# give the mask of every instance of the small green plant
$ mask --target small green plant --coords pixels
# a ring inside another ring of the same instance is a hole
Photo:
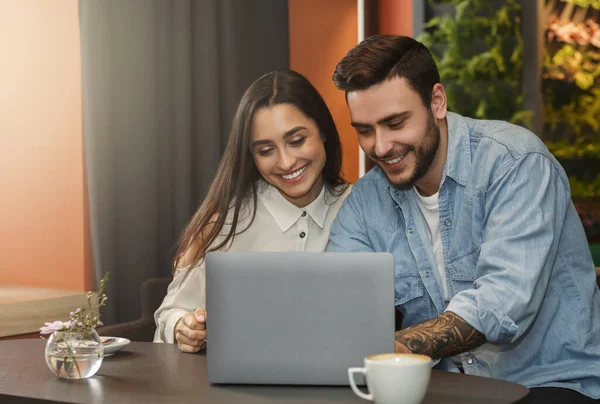
[[[98,344],[94,345],[94,340],[82,342],[82,340],[89,339],[93,335],[98,336],[95,332],[96,327],[101,325],[99,309],[106,304],[107,296],[103,292],[109,276],[108,271],[101,280],[97,297],[91,291],[87,293],[87,308],[79,308],[69,313],[69,321],[65,322],[60,321],[48,322],[40,329],[40,334],[51,334],[48,340],[46,350],[46,360],[49,367],[60,377],[69,378],[83,378],[85,372],[92,368],[88,366],[84,367],[82,372],[79,361],[85,362],[89,366],[89,352],[81,353],[99,345],[102,353],[101,340],[97,340]],[[93,356],[100,355],[94,352]],[[101,360],[103,356],[98,356]]]
[[[100,320],[99,309],[104,306],[108,298],[104,292],[105,287],[109,277],[109,273],[107,271],[101,280],[97,296],[90,291],[86,293],[88,308],[79,308],[69,313],[69,321],[65,322],[57,321],[50,323],[45,323],[45,326],[40,327],[40,334],[50,334],[55,331],[62,331],[79,332],[89,336],[98,326],[104,325]]]

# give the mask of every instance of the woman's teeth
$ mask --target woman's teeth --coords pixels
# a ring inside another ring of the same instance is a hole
[[[281,175],[281,177],[287,180],[295,179],[296,178],[302,174],[306,169],[306,166],[288,175]]]

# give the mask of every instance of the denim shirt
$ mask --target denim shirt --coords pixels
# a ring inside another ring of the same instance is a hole
[[[448,151],[439,192],[439,215],[447,286],[452,298],[446,308],[426,223],[417,204],[414,190],[402,191],[391,186],[382,170],[377,166],[359,180],[344,203],[331,229],[328,251],[362,251],[391,252],[395,259],[395,281],[396,307],[404,315],[403,328],[435,317],[447,310],[457,314],[487,338],[486,343],[459,356],[467,374],[498,378],[523,384],[530,387],[553,386],[573,389],[594,398],[600,398],[600,293],[596,284],[594,267],[583,227],[571,200],[568,180],[563,169],[539,139],[526,129],[501,121],[474,120],[448,112]]]

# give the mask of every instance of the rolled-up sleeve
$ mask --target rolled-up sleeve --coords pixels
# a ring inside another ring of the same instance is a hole
[[[555,258],[565,216],[571,202],[568,183],[548,157],[538,153],[530,153],[519,158],[492,182],[486,193],[483,223],[483,241],[475,268],[476,277],[473,288],[459,292],[451,300],[446,310],[457,314],[485,336],[490,343],[510,343],[515,341],[527,331],[533,322],[544,298]]]
[[[154,315],[156,325],[156,329],[154,337],[154,342],[161,343],[174,343],[174,328],[176,323],[182,316],[199,308],[205,307],[205,266],[203,262],[202,264],[196,267],[176,270],[173,280],[168,288],[166,296]]]
[[[360,195],[359,187],[354,186],[350,194],[343,203],[332,225],[329,237],[329,241],[326,252],[371,252],[373,251],[366,227],[364,224],[363,209],[359,199]]]

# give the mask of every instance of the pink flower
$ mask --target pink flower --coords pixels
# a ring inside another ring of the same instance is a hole
[[[46,322],[44,327],[40,327],[40,333],[43,334],[50,334],[54,332],[54,331],[67,330],[70,326],[70,322],[66,322],[64,323],[60,321],[55,321],[52,323]]]

